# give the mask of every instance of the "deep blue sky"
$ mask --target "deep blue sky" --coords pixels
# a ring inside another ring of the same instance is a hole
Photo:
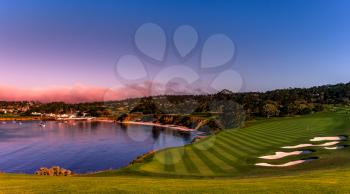
[[[73,85],[78,83],[103,87],[109,87],[121,84],[115,77],[114,68],[117,58],[125,54],[134,53],[133,38],[136,29],[141,25],[148,22],[158,23],[170,36],[179,25],[188,24],[197,29],[201,41],[214,33],[225,33],[234,41],[237,49],[233,67],[244,79],[243,91],[262,90],[290,87],[301,87],[350,81],[350,1],[344,0],[236,0],[229,1],[181,0],[176,1],[164,0],[66,0],[0,0],[0,65],[1,69],[0,84],[18,87],[46,87],[54,85]]]

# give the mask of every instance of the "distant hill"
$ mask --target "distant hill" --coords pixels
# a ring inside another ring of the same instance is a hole
[[[156,113],[174,113],[187,114],[193,112],[210,112],[212,108],[210,107],[213,102],[226,100],[227,101],[232,101],[242,106],[248,119],[258,116],[272,117],[279,116],[299,115],[322,111],[329,108],[325,105],[336,104],[350,105],[350,83],[340,83],[340,84],[317,86],[309,88],[294,88],[280,89],[264,92],[253,92],[235,93],[225,89],[215,94],[197,95],[169,95],[135,98],[115,101],[103,102],[68,104],[61,102],[50,103],[28,102],[0,102],[0,115],[11,112],[15,115],[30,115],[31,112],[56,113],[63,113],[82,112],[87,113],[92,116],[100,116],[117,117],[120,113],[131,112]]]

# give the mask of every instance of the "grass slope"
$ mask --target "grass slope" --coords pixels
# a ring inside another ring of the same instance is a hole
[[[289,173],[291,170],[298,171],[308,169],[317,169],[321,168],[325,165],[329,166],[331,165],[338,166],[350,162],[347,156],[350,153],[348,148],[343,150],[327,150],[315,147],[316,152],[308,155],[298,156],[293,156],[275,161],[268,161],[257,158],[263,155],[272,154],[276,151],[291,151],[299,149],[281,149],[282,146],[299,144],[304,143],[316,143],[308,140],[316,136],[324,136],[345,134],[349,134],[350,130],[350,115],[340,111],[334,113],[323,113],[301,117],[273,119],[266,121],[262,121],[256,122],[245,128],[224,131],[201,142],[183,147],[166,149],[156,153],[154,157],[143,163],[130,167],[127,171],[132,172],[157,175],[202,176],[234,176]],[[267,167],[258,167],[253,164],[260,162],[281,163],[313,156],[321,157],[318,160],[296,166],[279,169]],[[347,144],[347,142],[342,143]]]
[[[346,170],[342,169],[335,170],[319,170],[308,173],[304,173],[286,176],[274,176],[267,178],[224,178],[202,179],[190,179],[186,178],[182,179],[155,177],[129,176],[95,177],[45,177],[26,175],[0,175],[0,193],[66,193],[245,193],[249,194],[254,193],[271,193],[275,194],[284,193],[348,193],[350,190],[350,169]]]

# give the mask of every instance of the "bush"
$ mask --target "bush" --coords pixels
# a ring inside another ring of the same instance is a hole
[[[70,176],[74,174],[72,171],[62,168],[58,166],[54,166],[50,168],[42,167],[34,173],[37,175],[46,176]]]

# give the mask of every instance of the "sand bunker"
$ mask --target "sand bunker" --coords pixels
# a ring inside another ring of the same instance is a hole
[[[314,145],[312,144],[298,144],[300,145],[290,146],[285,146],[281,148],[290,149],[297,148],[310,147]]]
[[[334,150],[338,149],[342,149],[346,147],[348,147],[348,145],[338,145],[340,146],[329,147],[325,147],[325,149]]]
[[[293,161],[282,164],[277,164],[277,165],[266,163],[257,163],[254,165],[258,166],[271,167],[285,167],[292,166],[303,163],[315,160],[318,158],[309,158],[311,159],[306,159]]]
[[[305,151],[301,151],[285,152],[275,152],[275,154],[273,155],[262,156],[258,158],[264,159],[268,159],[271,160],[283,158],[288,156],[297,155],[308,154],[313,152],[309,150],[303,150]]]
[[[335,145],[339,143],[339,141],[331,141],[333,142],[329,142],[322,144],[314,145],[316,144],[301,144],[293,146],[285,146],[281,148],[288,149],[301,148],[308,147],[312,147],[317,146],[322,147]]]
[[[315,137],[312,139],[309,140],[311,141],[338,141],[345,140],[348,138],[345,136],[335,136],[333,137]]]

